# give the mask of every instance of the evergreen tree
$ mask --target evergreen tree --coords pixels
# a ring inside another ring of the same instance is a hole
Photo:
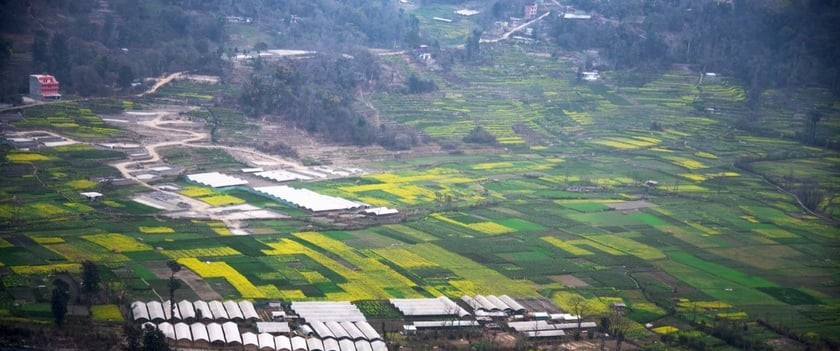
[[[70,298],[69,292],[69,285],[63,280],[56,278],[53,282],[54,287],[52,291],[51,304],[51,309],[55,322],[58,326],[62,326],[65,319],[66,314],[68,310],[67,306]]]
[[[85,260],[82,265],[83,270],[82,274],[83,284],[82,282],[83,291],[88,294],[94,294],[99,291],[100,277],[98,267],[94,263],[89,260]]]

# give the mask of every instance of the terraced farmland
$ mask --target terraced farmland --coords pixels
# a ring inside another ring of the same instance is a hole
[[[458,144],[459,152],[426,157],[408,157],[375,165],[379,173],[323,181],[297,182],[292,185],[377,206],[397,207],[403,215],[394,223],[359,222],[341,228],[329,215],[317,216],[239,187],[222,190],[196,186],[176,177],[154,185],[178,185],[180,194],[214,207],[247,204],[280,211],[291,218],[247,221],[248,236],[238,236],[221,221],[162,218],[159,211],[131,200],[148,188],[97,181],[119,174],[106,164],[124,157],[123,153],[78,146],[22,151],[0,146],[0,197],[0,276],[0,314],[42,319],[47,298],[37,291],[52,277],[78,277],[82,261],[91,260],[102,268],[104,279],[135,299],[155,299],[168,291],[166,261],[176,260],[202,280],[210,291],[226,299],[361,301],[365,313],[392,317],[396,314],[382,301],[392,298],[504,294],[517,298],[546,298],[568,311],[583,299],[587,317],[594,319],[609,312],[611,303],[626,303],[634,337],[650,341],[667,334],[698,333],[711,345],[726,346],[701,328],[721,320],[747,323],[752,336],[775,335],[771,328],[814,339],[840,336],[836,261],[837,224],[800,207],[785,188],[767,182],[805,184],[814,179],[827,198],[819,206],[828,215],[836,214],[838,152],[799,144],[785,135],[759,137],[731,127],[747,112],[741,85],[722,77],[697,86],[697,74],[677,69],[649,76],[641,86],[621,86],[608,72],[601,83],[577,83],[571,62],[544,55],[530,55],[527,48],[501,44],[487,49],[496,58],[493,65],[456,66],[449,72],[420,72],[440,85],[441,91],[424,95],[376,94],[372,99],[382,118],[416,128],[439,142],[456,142],[478,124],[496,136],[502,146],[489,153]],[[122,135],[121,129],[100,129],[97,114],[74,104],[58,104],[38,113],[44,120],[23,120],[20,128],[43,128],[90,140]],[[222,152],[173,149],[162,152],[166,161],[187,167],[233,171],[248,166]],[[162,90],[158,96],[207,101],[224,89],[182,82]],[[93,320],[119,320],[111,303],[91,306]],[[78,194],[87,190],[103,192],[102,201],[88,201]],[[784,115],[769,115],[767,128],[782,128]],[[241,120],[230,112],[223,127],[236,131]],[[193,298],[200,293],[184,286],[175,298]],[[840,113],[835,107],[825,122],[834,127]],[[805,99],[802,92],[791,92],[793,102]]]

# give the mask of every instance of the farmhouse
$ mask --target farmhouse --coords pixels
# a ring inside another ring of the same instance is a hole
[[[55,77],[51,75],[41,74],[34,74],[30,76],[29,87],[30,97],[37,100],[60,100],[61,96],[59,93],[59,83]]]
[[[538,11],[538,4],[536,3],[529,3],[524,6],[524,18],[527,19],[533,19],[537,17]]]

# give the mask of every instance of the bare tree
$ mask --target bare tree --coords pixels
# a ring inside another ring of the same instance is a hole
[[[588,313],[589,306],[588,305],[586,299],[578,295],[573,295],[569,300],[569,311],[577,317],[577,329],[579,334],[581,328],[582,322],[584,315]]]
[[[616,351],[621,351],[622,345],[630,328],[631,324],[624,316],[624,312],[618,308],[611,308],[609,312],[608,318],[609,322],[608,328],[609,332],[615,336],[616,340]]]

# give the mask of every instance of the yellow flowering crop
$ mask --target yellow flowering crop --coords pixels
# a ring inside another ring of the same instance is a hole
[[[11,152],[6,155],[6,159],[11,162],[16,163],[29,163],[37,161],[46,161],[50,158],[41,154],[36,153],[18,152]]]
[[[59,264],[35,265],[11,266],[12,271],[18,274],[30,274],[45,275],[54,272],[62,272],[64,271],[78,273],[81,269],[81,265],[77,263],[63,263]]]
[[[549,236],[544,236],[546,237],[541,237],[541,239],[573,255],[579,256],[586,255],[593,255],[593,253],[589,251],[576,246],[571,244],[567,241],[565,242],[557,238]]]
[[[168,234],[176,232],[172,228],[163,226],[157,227],[152,227],[140,226],[139,229],[140,232],[146,234]]]
[[[151,250],[151,247],[130,237],[116,233],[107,234],[85,235],[81,237],[86,240],[87,240],[106,248],[110,250],[118,250],[124,252],[138,251]]]
[[[251,283],[248,279],[226,263],[224,262],[202,262],[195,258],[180,258],[177,262],[193,271],[202,278],[224,278],[238,291],[243,298],[266,298],[265,293]]]
[[[233,256],[242,255],[239,251],[229,247],[216,247],[212,248],[183,249],[177,250],[164,250],[162,253],[169,257],[177,259],[178,258],[201,257],[212,257]]]
[[[679,331],[679,329],[675,327],[671,326],[660,326],[662,327],[658,327],[651,329],[654,333],[661,334],[661,335],[670,334]]]

